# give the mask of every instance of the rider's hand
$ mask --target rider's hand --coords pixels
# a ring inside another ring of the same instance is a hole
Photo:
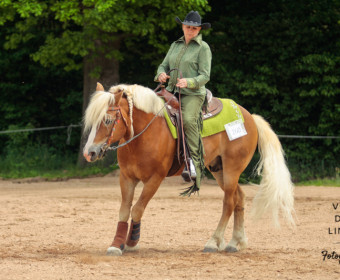
[[[180,88],[185,88],[189,85],[187,85],[187,80],[184,78],[180,79],[177,79],[177,83],[176,86]]]
[[[160,74],[158,78],[159,82],[163,83],[167,82],[165,81],[171,77],[164,72]]]

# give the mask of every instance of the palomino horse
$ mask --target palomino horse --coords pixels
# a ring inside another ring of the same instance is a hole
[[[144,130],[144,132],[127,144],[119,148],[117,156],[120,168],[120,183],[122,198],[116,235],[112,244],[107,251],[107,255],[121,255],[124,250],[135,250],[140,237],[141,221],[145,208],[166,176],[172,164],[176,147],[176,142],[173,138],[163,116],[164,102],[150,89],[137,85],[120,85],[111,87],[108,93],[98,82],[96,91],[93,95],[85,114],[85,131],[91,131],[84,149],[84,156],[90,163],[102,157],[110,144],[118,141],[121,145]],[[239,105],[244,118],[244,126],[248,134],[230,142],[225,131],[203,138],[205,154],[204,158],[206,167],[214,170],[213,175],[224,192],[223,211],[216,230],[204,247],[204,251],[209,252],[222,251],[235,252],[246,247],[247,241],[244,229],[244,194],[238,183],[239,177],[251,160],[257,146],[260,154],[260,160],[257,166],[257,171],[262,177],[258,192],[253,201],[253,211],[254,217],[259,217],[266,211],[270,211],[273,215],[274,220],[277,225],[280,212],[286,218],[289,223],[294,224],[292,215],[294,202],[293,193],[293,186],[288,169],[285,163],[282,147],[276,135],[265,120],[257,115],[252,115]],[[234,211],[234,227],[231,241],[225,246],[224,234],[228,221]],[[144,183],[143,190],[136,204],[132,207],[135,188],[139,181]],[[131,215],[130,229],[128,232],[128,221]],[[176,175],[182,174],[182,167]]]

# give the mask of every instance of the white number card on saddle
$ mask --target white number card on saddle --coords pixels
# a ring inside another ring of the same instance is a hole
[[[224,125],[226,131],[230,141],[232,141],[243,136],[247,135],[247,132],[242,121],[243,120],[237,120],[230,123]]]

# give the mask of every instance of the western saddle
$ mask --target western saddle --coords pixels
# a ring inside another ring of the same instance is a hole
[[[184,163],[183,143],[182,138],[183,136],[180,127],[179,107],[180,105],[177,96],[173,94],[166,90],[163,84],[160,88],[160,91],[157,91],[156,94],[164,99],[166,103],[166,109],[172,123],[176,128],[177,132],[177,147],[172,166],[169,171],[167,176],[170,177],[177,173]],[[214,98],[210,90],[206,89],[206,97],[205,106],[203,106],[202,113],[203,120],[210,118],[220,113],[223,108],[222,102],[218,98]],[[188,148],[184,150],[188,152]],[[187,158],[191,157],[188,154]]]

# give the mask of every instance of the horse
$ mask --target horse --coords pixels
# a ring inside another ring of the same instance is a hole
[[[176,142],[171,134],[164,117],[164,101],[156,95],[154,91],[140,85],[128,85],[124,84],[113,86],[106,92],[101,84],[97,82],[97,87],[84,114],[84,132],[88,134],[88,139],[83,151],[84,156],[89,163],[102,158],[111,144],[119,141],[117,156],[120,172],[120,185],[122,198],[119,214],[119,219],[115,236],[111,245],[107,250],[107,255],[118,256],[127,251],[137,250],[140,237],[142,216],[148,203],[152,198],[167,175],[173,161],[176,149]],[[254,218],[258,219],[266,212],[271,212],[275,225],[279,225],[279,216],[283,216],[289,225],[294,225],[294,186],[291,180],[291,176],[285,161],[283,148],[277,136],[268,123],[260,115],[252,114],[238,104],[244,118],[244,126],[247,132],[246,136],[230,141],[225,131],[203,138],[205,165],[213,175],[220,187],[224,192],[222,215],[215,231],[204,247],[203,252],[216,252],[220,251],[235,252],[246,248],[248,242],[244,228],[244,218],[245,196],[238,182],[241,174],[250,162],[257,147],[260,154],[260,158],[255,170],[262,178],[259,185],[259,189],[253,201],[252,214]],[[234,214],[234,224],[232,238],[226,246],[224,238],[225,229],[233,212]],[[138,200],[132,208],[135,188],[138,182],[145,184]],[[183,165],[174,176],[180,175],[184,167]],[[130,229],[128,223],[131,216]]]

